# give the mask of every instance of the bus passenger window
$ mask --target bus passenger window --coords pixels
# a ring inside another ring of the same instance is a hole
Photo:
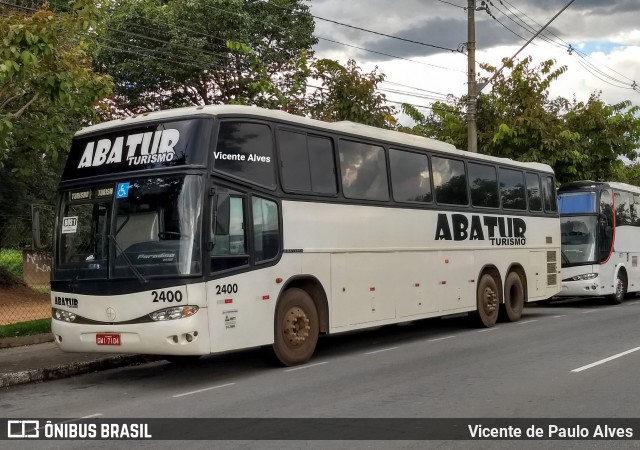
[[[614,201],[616,216],[616,226],[627,225],[631,225],[630,197],[630,193],[619,191],[615,191],[614,196]]]
[[[468,163],[469,185],[470,185],[472,206],[481,207],[488,207],[499,208],[499,200],[497,176],[495,167],[483,164]]]
[[[270,126],[262,124],[243,122],[221,122],[217,142],[213,155],[215,169],[254,183],[274,189],[275,185],[273,142]]]
[[[389,200],[387,171],[385,159],[385,153],[383,147],[352,141],[340,140],[339,150],[343,189],[345,197],[353,199],[384,200]]]
[[[429,167],[429,163],[427,155],[393,149],[389,150],[393,196],[396,201],[403,202],[432,202],[432,196]]]
[[[255,257],[256,262],[268,260],[275,258],[279,254],[280,244],[278,207],[275,202],[264,199],[252,197],[254,245]]]
[[[499,168],[500,178],[500,189],[502,201],[502,207],[505,209],[526,210],[524,177],[522,172],[518,170]]]
[[[337,188],[333,147],[331,140],[327,138],[308,135],[304,133],[280,130],[278,134],[281,170],[282,186],[285,191],[290,191],[321,194],[337,194]]]
[[[467,183],[463,161],[437,157],[433,156],[432,161],[433,178],[436,197],[436,201],[441,204],[464,205],[468,205],[467,187]]]
[[[556,190],[554,182],[552,177],[548,176],[543,179],[543,190],[544,208],[546,212],[557,212],[557,207]]]
[[[541,195],[539,175],[532,173],[526,173],[527,189],[527,195],[529,207],[529,211],[542,211],[542,204]]]

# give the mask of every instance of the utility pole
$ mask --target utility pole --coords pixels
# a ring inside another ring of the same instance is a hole
[[[490,79],[480,85],[479,90],[476,83],[475,68],[475,52],[476,48],[475,35],[475,22],[476,0],[468,0],[467,13],[468,11],[468,40],[467,44],[468,56],[468,91],[467,114],[468,142],[468,151],[477,153],[477,96],[479,92],[498,76],[499,73],[506,67],[507,63],[504,63],[502,67],[496,71]],[[570,0],[568,4],[557,13],[530,38],[508,61],[512,61],[519,53],[543,31],[565,10],[576,0]],[[486,2],[482,1],[481,6],[477,11],[487,10]]]
[[[476,86],[475,63],[475,4],[476,0],[468,0],[467,13],[468,11],[468,39],[467,43],[468,59],[468,91],[467,114],[468,140],[468,151],[477,153],[477,137],[476,114]]]

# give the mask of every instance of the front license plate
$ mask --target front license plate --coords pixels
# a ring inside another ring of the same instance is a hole
[[[117,346],[121,345],[121,338],[120,334],[108,333],[110,334],[96,334],[96,344],[99,345]]]

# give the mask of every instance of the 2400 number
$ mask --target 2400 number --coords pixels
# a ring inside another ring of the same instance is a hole
[[[220,285],[216,285],[216,293],[217,295],[224,294],[228,294],[237,293],[238,291],[238,285],[234,283],[232,284]]]
[[[182,292],[178,290],[176,291],[172,291],[170,290],[166,291],[152,291],[151,294],[153,298],[152,302],[181,302],[183,298]]]

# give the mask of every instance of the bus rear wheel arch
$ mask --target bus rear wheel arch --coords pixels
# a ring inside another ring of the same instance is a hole
[[[480,277],[477,288],[477,309],[470,314],[475,323],[479,326],[488,328],[494,326],[498,318],[500,302],[500,297],[499,278],[496,278],[497,275],[491,271],[485,271]]]
[[[302,364],[308,361],[314,353],[319,335],[319,319],[317,307],[310,295],[304,289],[294,288],[289,288],[282,295],[276,307],[274,331],[274,342],[272,346],[272,352],[278,362],[285,366],[292,366]]]

